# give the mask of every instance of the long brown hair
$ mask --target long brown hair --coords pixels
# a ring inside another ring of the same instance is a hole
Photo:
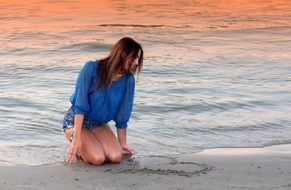
[[[121,72],[123,74],[128,74],[129,71],[124,70],[126,62],[128,62],[132,65],[129,66],[132,67],[133,62],[137,57],[140,50],[140,56],[138,61],[139,63],[136,70],[132,72],[135,74],[137,69],[137,73],[138,75],[141,71],[143,64],[143,50],[140,44],[131,38],[129,37],[124,37],[114,44],[108,56],[100,60],[99,61],[99,68],[97,71],[97,76],[99,76],[98,81],[97,88],[100,88],[110,86],[115,77],[117,73]]]

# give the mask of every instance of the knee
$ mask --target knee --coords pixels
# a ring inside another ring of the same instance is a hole
[[[109,157],[110,162],[113,163],[119,163],[121,161],[122,157],[122,153],[120,152],[115,152],[117,153],[112,153]]]
[[[95,155],[95,157],[94,155],[90,161],[89,159],[89,163],[95,165],[102,165],[103,164],[105,160],[105,156],[103,155]]]

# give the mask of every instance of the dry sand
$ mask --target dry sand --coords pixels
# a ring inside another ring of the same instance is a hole
[[[121,190],[130,189],[134,190],[139,189],[149,190],[154,189],[172,189],[176,190],[181,189],[214,189],[218,190],[235,189],[259,189],[270,190],[274,189],[283,190],[291,189],[291,145],[282,145],[263,148],[223,149],[208,149],[199,153],[175,156],[176,157],[150,156],[146,158],[132,158],[125,160],[120,164],[113,165],[107,164],[100,166],[94,166],[81,162],[69,165],[62,163],[55,165],[50,165],[33,167],[23,166],[0,166],[0,190],[12,189],[14,190],[35,189],[60,189],[64,190],[68,189],[72,190],[77,189],[117,189]]]

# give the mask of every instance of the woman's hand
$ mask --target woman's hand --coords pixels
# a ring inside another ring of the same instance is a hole
[[[122,145],[121,143],[122,153],[122,154],[127,155],[133,155],[137,153],[131,148],[126,144],[128,143],[123,143]]]
[[[80,138],[73,138],[73,139],[70,145],[68,156],[67,162],[70,163],[72,163],[77,153],[78,155],[80,154],[80,150],[81,140]]]
[[[118,138],[119,142],[122,149],[122,154],[131,156],[132,155],[136,153],[133,149],[128,146],[126,138],[126,128],[119,128],[118,130],[117,128]]]

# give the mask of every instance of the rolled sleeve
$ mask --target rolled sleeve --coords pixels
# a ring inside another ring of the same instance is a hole
[[[118,128],[123,129],[128,127],[128,126],[127,122],[123,123],[116,123],[116,128]]]

